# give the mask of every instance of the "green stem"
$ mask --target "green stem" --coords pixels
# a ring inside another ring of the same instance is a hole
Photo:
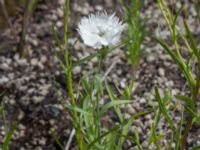
[[[97,74],[101,75],[101,71],[102,69],[103,63],[108,52],[108,47],[103,47],[99,50],[98,61],[98,67]],[[100,104],[100,98],[101,96],[99,92],[97,92],[97,102],[96,100],[97,104],[96,102],[97,112],[97,120],[96,124],[98,129],[97,128],[98,134],[98,138],[100,135],[100,107],[99,102]]]
[[[108,51],[108,47],[103,47],[99,50],[98,61],[98,69],[97,73],[99,73],[100,74],[102,69],[103,61],[104,61],[106,56],[107,56]]]
[[[78,119],[78,115],[76,110],[74,110],[73,113],[74,125],[76,133],[76,137],[78,144],[79,149],[82,150],[83,148],[83,140],[81,134],[81,130],[78,123],[79,123]],[[73,81],[72,76],[72,70],[71,65],[72,67],[71,63],[68,64],[71,66],[69,66],[67,74],[68,84],[68,89],[71,101],[73,106],[75,107],[77,102],[76,101],[74,97]]]

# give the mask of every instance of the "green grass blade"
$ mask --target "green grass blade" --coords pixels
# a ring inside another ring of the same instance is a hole
[[[200,150],[200,145],[198,146],[196,146],[191,149],[192,150]]]
[[[139,136],[136,128],[134,128],[134,136],[135,142],[138,148],[138,150],[142,150],[142,145],[140,143]]]
[[[56,31],[55,30],[55,26],[52,25],[52,29],[54,37],[55,37],[56,43],[60,50],[63,50],[62,45],[59,39]]]
[[[179,16],[183,9],[183,5],[178,11],[175,16],[173,21],[172,30],[173,28],[172,32],[173,30],[172,37],[173,41],[177,40],[176,39],[176,24],[178,16]]]
[[[117,131],[119,128],[119,126],[115,126],[115,127],[111,129],[107,132],[106,132],[91,142],[88,146],[86,150],[94,150],[92,149],[95,144],[103,138],[108,135],[112,133]]]
[[[168,112],[165,107],[163,103],[162,99],[160,95],[157,87],[155,87],[155,98],[157,101],[159,105],[160,110],[165,118],[168,122],[173,130],[175,130],[175,127],[171,118],[169,114],[168,113]]]
[[[112,101],[104,105],[101,110],[100,113],[101,116],[109,109],[116,106],[124,104],[132,103],[134,101],[130,100],[116,100]]]
[[[164,49],[172,58],[178,65],[182,71],[189,84],[190,87],[193,91],[193,89],[195,86],[196,82],[190,70],[189,71],[185,63],[178,58],[175,54],[176,53],[173,53],[163,41],[159,39],[156,39],[156,40]]]
[[[92,114],[87,111],[80,108],[81,107],[73,106],[65,104],[65,106],[64,104],[65,108],[69,109],[74,111],[75,109],[75,111],[85,115],[92,116]]]
[[[7,135],[2,147],[2,150],[9,150],[9,148],[8,147],[10,142],[12,138],[12,134],[13,135],[15,130],[17,126],[17,124],[18,123],[14,122],[11,127]]]
[[[107,93],[108,91],[108,95],[111,100],[111,101],[115,101],[117,99],[113,92],[111,88],[107,82],[105,82]],[[115,106],[114,109],[117,114],[118,118],[119,118],[120,122],[123,122],[124,118],[123,120],[123,116],[119,107],[117,106]]]
[[[82,64],[86,61],[88,61],[97,56],[98,54],[99,53],[95,53],[88,56],[85,56],[85,57],[73,63],[73,67],[72,65],[73,68]]]
[[[186,96],[180,95],[175,95],[175,99],[176,97],[177,99],[182,101],[185,102],[186,106],[187,107],[188,107],[194,111],[196,111],[195,108],[195,104],[192,98]]]
[[[182,138],[182,134],[184,119],[184,109],[182,109],[181,116],[180,124],[180,128],[177,128],[176,132],[175,133],[176,140],[175,145],[175,150],[179,150]]]
[[[193,111],[191,108],[187,107],[186,108],[190,113],[193,117],[193,122],[197,124],[198,125],[200,125],[200,117],[198,113]]]
[[[160,150],[161,149],[159,144],[158,143],[158,139],[156,133],[157,126],[161,118],[161,115],[160,110],[153,110],[156,111],[156,115],[154,121],[152,122],[151,129],[151,133],[149,138],[148,139],[148,146],[152,144],[150,143],[153,143],[154,142],[158,150]]]
[[[127,134],[129,131],[135,119],[147,114],[151,113],[152,111],[153,110],[148,110],[146,111],[142,111],[135,114],[131,116],[128,120],[124,120],[121,124],[122,125],[121,129],[122,127],[121,135],[127,135]],[[127,136],[120,136],[119,140],[118,141],[118,146],[117,144],[118,149],[121,149],[126,137]]]
[[[184,24],[185,30],[189,38],[191,45],[193,51],[198,60],[199,64],[200,62],[200,56],[197,46],[196,42],[194,40],[192,35],[190,31],[187,23],[185,19],[183,20]]]

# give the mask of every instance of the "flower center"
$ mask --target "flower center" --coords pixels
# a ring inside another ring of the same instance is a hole
[[[105,32],[101,31],[99,31],[98,35],[102,37],[105,35]]]

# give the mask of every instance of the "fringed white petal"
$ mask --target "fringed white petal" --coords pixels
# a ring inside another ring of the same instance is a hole
[[[115,13],[111,14],[113,15],[108,15],[107,12],[99,12],[95,14],[91,14],[87,17],[82,18],[79,23],[78,26],[78,31],[85,44],[94,48],[100,48],[103,46],[112,46],[117,44],[120,40],[121,34],[125,28],[126,25],[121,22],[118,17],[115,16]]]

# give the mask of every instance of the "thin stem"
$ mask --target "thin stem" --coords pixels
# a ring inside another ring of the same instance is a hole
[[[98,62],[98,68],[97,73],[100,74],[102,69],[103,61],[103,57],[101,53],[100,56],[97,58],[99,59]]]
[[[68,83],[67,81],[68,85],[68,89],[71,101],[73,106],[75,107],[76,105],[76,101],[74,97],[73,81],[72,76],[72,71],[71,67],[72,65],[70,61],[68,68],[68,72],[67,75]],[[83,148],[83,142],[81,134],[81,130],[79,126],[78,125],[78,115],[76,109],[75,111],[74,109],[73,114],[75,129],[77,134],[76,135],[77,140],[79,149],[82,150]]]
[[[106,56],[108,52],[108,47],[103,47],[99,50],[98,61],[98,71],[96,72],[100,74],[102,69],[103,61],[104,61]]]
[[[73,68],[72,61],[72,57],[69,53],[68,48],[68,25],[70,9],[70,0],[66,0],[65,2],[64,15],[64,47],[65,48],[61,49],[63,53],[65,60],[65,61],[67,68],[67,75],[66,73],[67,78],[68,90],[72,105],[73,106],[75,107],[77,105],[77,101],[74,97],[74,90],[73,86],[72,69]],[[79,127],[79,123],[77,111],[75,110],[73,111],[74,127],[75,129],[73,130],[77,133],[75,134],[76,136],[77,144],[80,150],[84,149],[83,148],[83,140],[81,132],[81,128]]]
[[[13,31],[11,20],[10,20],[7,9],[6,10],[5,0],[0,0],[1,5],[3,13],[5,17],[5,18],[9,25],[12,31]]]
[[[108,52],[108,47],[103,47],[99,50],[98,61],[98,67],[97,74],[101,75],[101,71],[102,69],[103,63]],[[97,134],[99,138],[100,135],[100,101],[101,93],[99,92],[97,92],[96,109],[97,107],[97,119],[96,123],[97,129]]]
[[[31,1],[27,0],[25,2],[24,9],[23,20],[22,27],[22,31],[20,37],[20,41],[18,47],[18,51],[24,55],[25,55],[24,50],[25,43],[25,39],[27,32],[28,25],[31,13],[31,11],[29,9]]]

